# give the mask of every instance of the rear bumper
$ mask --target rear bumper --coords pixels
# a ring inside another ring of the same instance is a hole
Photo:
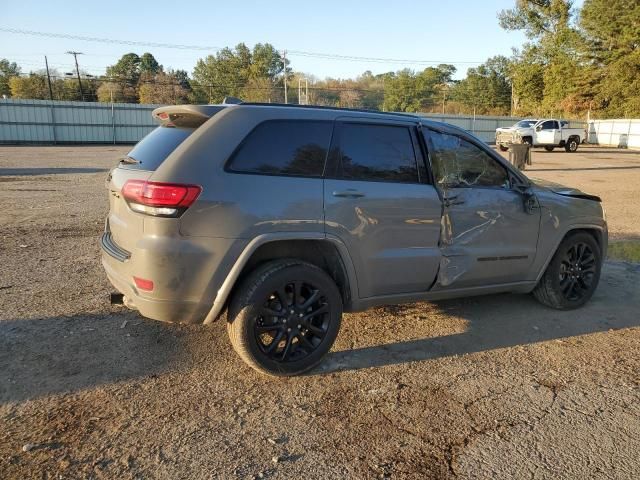
[[[166,322],[201,323],[213,304],[218,289],[231,267],[236,249],[237,240],[213,238],[171,237],[145,236],[140,238],[130,253],[118,247],[106,232],[101,240],[102,254],[102,264],[109,280],[114,287],[127,298],[126,304],[136,309],[145,317]],[[133,280],[134,276],[154,281],[154,291],[148,292],[139,290]]]
[[[188,302],[177,300],[162,300],[147,298],[140,295],[134,285],[125,278],[119,275],[115,269],[111,268],[110,261],[107,254],[103,254],[102,264],[112,285],[121,293],[126,297],[126,305],[130,308],[134,308],[139,311],[141,315],[148,318],[166,322],[197,323],[201,323],[208,310],[206,305],[195,302]]]

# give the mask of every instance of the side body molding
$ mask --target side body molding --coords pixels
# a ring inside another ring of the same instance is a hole
[[[209,324],[216,320],[221,313],[228,299],[230,294],[245,266],[255,251],[261,246],[267,243],[280,241],[299,240],[317,240],[329,242],[334,245],[337,249],[346,272],[348,278],[350,294],[352,301],[357,301],[357,279],[354,267],[346,246],[336,237],[332,235],[326,235],[321,232],[275,232],[257,236],[247,245],[234,263],[217,293],[212,306],[205,318],[203,324]]]

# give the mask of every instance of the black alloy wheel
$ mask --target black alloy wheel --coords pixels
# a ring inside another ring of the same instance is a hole
[[[342,296],[333,279],[322,269],[315,265],[296,259],[279,259],[268,262],[251,272],[237,288],[229,306],[227,329],[233,347],[243,360],[253,368],[268,375],[289,376],[303,373],[318,364],[333,345],[339,331],[342,314]]]
[[[254,323],[254,333],[258,345],[263,354],[274,361],[283,362],[297,361],[306,357],[318,348],[327,334],[330,320],[327,298],[320,288],[302,280],[285,284],[267,296]]]
[[[560,264],[559,281],[559,285],[563,296],[570,301],[580,301],[591,289],[596,273],[596,257],[590,246],[585,243],[580,242],[572,245],[565,253]]]

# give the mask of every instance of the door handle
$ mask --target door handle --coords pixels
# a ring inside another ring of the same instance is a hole
[[[335,197],[348,198],[358,198],[363,197],[366,195],[365,194],[354,189],[346,189],[348,190],[340,191],[333,191],[332,195]]]

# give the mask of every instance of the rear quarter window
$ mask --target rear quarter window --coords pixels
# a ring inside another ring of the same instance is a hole
[[[271,120],[259,124],[255,129],[251,131],[232,156],[228,164],[227,170],[235,172],[316,177],[322,176],[333,127],[332,122],[324,121],[305,121]]]
[[[185,140],[196,130],[192,128],[167,127],[161,126],[153,130],[140,141],[126,156],[137,162],[127,162],[120,165],[124,168],[153,171],[157,169],[168,156]]]

